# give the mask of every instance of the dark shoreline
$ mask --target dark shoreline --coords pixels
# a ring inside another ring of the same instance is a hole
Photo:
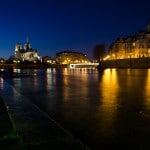
[[[146,69],[150,68],[150,57],[146,57],[144,58],[133,58],[123,59],[109,60],[103,61],[100,63],[102,64],[97,67],[94,67],[100,69],[113,68],[130,69]],[[38,63],[36,64],[0,64],[0,69],[38,69],[55,68],[68,68],[68,65],[66,64],[50,64]],[[82,68],[86,66],[80,66]],[[87,68],[89,68],[88,66]]]
[[[0,64],[0,69],[37,69],[52,68],[67,68],[67,65],[53,64]]]

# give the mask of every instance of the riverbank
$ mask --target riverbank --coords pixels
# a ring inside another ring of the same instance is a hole
[[[150,68],[150,57],[147,57],[143,58],[135,58],[121,59],[107,60],[102,62],[101,67],[99,65],[99,68],[134,68],[132,69],[137,68],[141,68],[139,69],[144,68]]]
[[[137,68],[150,68],[150,57],[146,57],[144,58],[136,58],[120,59],[109,60],[103,61],[101,62],[101,66],[96,67],[96,66],[94,67],[103,69],[108,68],[134,68],[132,69]],[[0,64],[0,69],[36,69],[53,68],[68,68],[68,65],[64,64],[50,64],[38,63],[40,64],[36,63],[38,64]],[[84,67],[86,67],[84,66],[77,66],[82,68]],[[88,69],[89,66],[86,66]]]

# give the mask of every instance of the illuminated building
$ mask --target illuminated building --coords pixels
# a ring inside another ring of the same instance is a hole
[[[25,43],[23,48],[22,44],[18,43],[16,44],[15,49],[15,58],[16,60],[25,61],[35,62],[36,61],[41,61],[41,57],[37,55],[39,54],[38,53],[36,49],[32,49],[31,45],[28,41],[28,38],[26,42],[27,43]]]
[[[55,64],[55,59],[53,59],[48,56],[44,56],[42,59],[42,62],[45,63],[51,64]]]
[[[69,51],[61,51],[63,52],[56,53],[56,63],[63,64],[70,64],[75,63],[73,64],[82,63],[86,63],[90,62],[90,61],[86,55],[82,53]]]
[[[108,51],[109,59],[113,60],[114,59],[119,59],[134,58],[149,57],[150,55],[150,23],[147,24],[147,29],[142,31],[140,31],[131,36],[117,38],[115,42],[111,44]]]

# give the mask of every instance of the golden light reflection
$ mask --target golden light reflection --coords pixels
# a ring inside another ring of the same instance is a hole
[[[88,77],[87,68],[76,68],[74,69],[64,68],[63,73],[64,76],[62,82],[63,80],[63,85],[64,85],[63,89],[64,101],[66,102],[72,99],[72,95],[74,94],[73,91],[74,93],[73,89],[74,89],[76,93],[80,94],[81,91],[83,96],[84,95],[86,97],[88,93],[88,90],[86,86],[84,87],[86,88],[79,89],[82,87],[79,85],[86,85],[88,82]],[[78,79],[76,82],[77,83],[73,85],[69,85],[73,82],[71,80],[75,79],[73,78]],[[72,89],[71,87],[73,86],[74,88]]]
[[[148,69],[147,78],[146,82],[145,91],[146,100],[145,104],[148,110],[149,109],[150,111],[150,69]]]
[[[53,70],[51,68],[47,68],[46,73],[46,86],[47,90],[52,89],[53,77],[52,72],[53,74]]]
[[[113,126],[113,124],[117,111],[117,98],[119,86],[117,77],[117,73],[116,69],[106,69],[104,72],[100,85],[101,97],[100,101],[101,101],[100,109],[100,113],[102,117],[100,118],[104,119],[102,121],[102,132],[103,132],[106,134],[112,134],[110,133],[114,131],[112,129],[111,131],[111,126]],[[109,132],[105,132],[106,131],[107,131],[110,130]]]
[[[69,71],[69,69],[68,68],[64,68],[64,70],[63,71],[65,72],[63,72],[64,76],[62,81],[64,86],[63,89],[64,100],[66,103],[69,99],[69,95],[71,94],[68,83],[69,83],[67,75],[68,75]]]

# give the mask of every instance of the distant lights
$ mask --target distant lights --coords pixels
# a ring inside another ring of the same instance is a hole
[[[0,61],[2,63],[4,63],[4,60],[2,58]]]
[[[107,55],[103,60],[105,61],[106,60],[110,58],[110,55]]]
[[[13,60],[14,63],[20,63],[20,60]]]

